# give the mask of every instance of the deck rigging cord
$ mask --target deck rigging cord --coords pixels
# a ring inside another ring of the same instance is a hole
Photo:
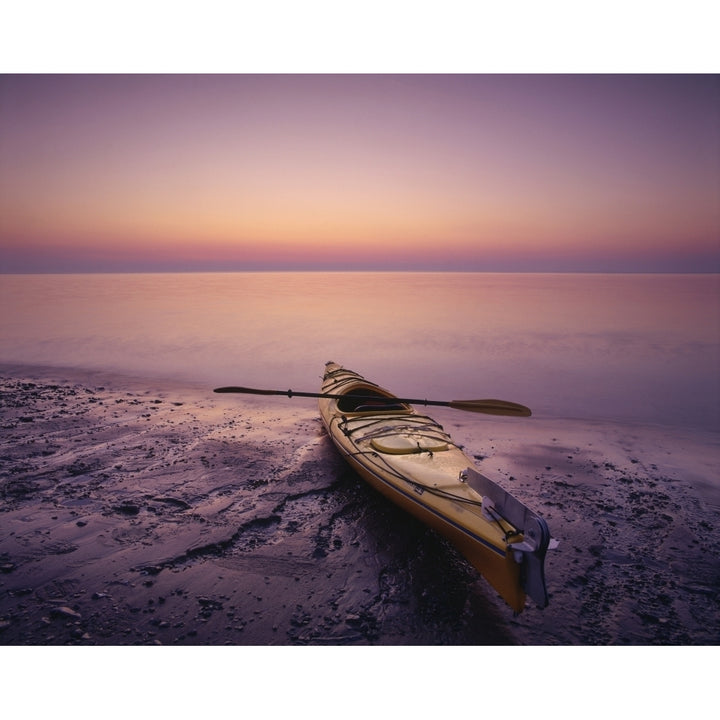
[[[396,435],[400,431],[405,430],[422,438],[433,440],[440,440],[459,448],[443,430],[440,424],[425,416],[409,416],[403,415],[366,418],[361,417],[351,418],[343,416],[332,418],[331,422],[336,422],[341,431],[348,437],[357,431],[395,419],[401,419],[411,423],[416,422],[417,428],[410,425],[401,428],[384,425],[358,438],[352,438],[353,444],[357,447],[358,443],[375,438]],[[491,506],[481,501],[459,495],[454,492],[433,486],[408,478],[390,464],[382,454],[374,449],[358,449],[346,454],[352,457],[365,457],[369,462],[419,491],[466,505],[485,509],[508,543],[512,538],[523,534],[520,530],[516,529]],[[428,426],[427,420],[441,431],[442,437],[417,431]],[[419,452],[426,452],[432,457],[434,453],[419,446]],[[349,422],[363,423],[356,427],[347,428]]]
[[[360,449],[346,454],[350,456],[364,456],[373,464],[383,468],[387,472],[398,479],[423,492],[427,492],[433,495],[471,506],[482,507],[483,501],[465,497],[450,491],[428,485],[408,478],[391,465],[385,458],[383,454],[371,449],[365,450]],[[495,511],[491,511],[494,520],[507,540],[512,537],[521,533],[514,529],[508,530],[502,526],[501,520],[509,524]],[[336,418],[331,421],[342,424],[344,417]],[[355,443],[366,440],[368,436],[364,436],[358,440],[352,441]],[[448,438],[449,444],[457,445]],[[420,449],[425,453],[429,451]],[[432,456],[433,452],[428,452]],[[438,439],[430,436],[433,439]]]

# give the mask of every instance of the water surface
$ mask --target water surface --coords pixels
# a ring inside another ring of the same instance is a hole
[[[192,273],[164,274],[0,275],[0,361],[118,371],[143,376],[192,380],[209,385],[229,384],[316,391],[325,361],[336,360],[402,395],[444,400],[495,397],[529,404],[537,415],[632,421],[717,429],[719,425],[720,275],[654,275],[415,273]]]

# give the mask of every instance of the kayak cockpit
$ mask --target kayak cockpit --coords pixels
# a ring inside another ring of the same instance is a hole
[[[337,410],[344,413],[385,412],[411,412],[410,406],[400,402],[393,395],[380,393],[376,388],[366,387],[356,387],[343,394],[337,401]]]

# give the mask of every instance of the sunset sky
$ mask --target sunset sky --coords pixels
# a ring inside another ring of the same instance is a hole
[[[274,270],[720,271],[720,75],[650,75],[4,75],[0,77],[0,272]]]

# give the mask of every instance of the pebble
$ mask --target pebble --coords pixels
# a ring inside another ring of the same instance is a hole
[[[132,515],[130,516],[138,515],[140,511],[140,507],[136,504],[131,502],[123,502],[122,504],[114,507],[113,509],[117,512],[127,515]]]
[[[78,619],[82,617],[80,613],[77,612],[71,608],[66,606],[61,606],[53,609],[49,612],[52,617],[64,617]]]

